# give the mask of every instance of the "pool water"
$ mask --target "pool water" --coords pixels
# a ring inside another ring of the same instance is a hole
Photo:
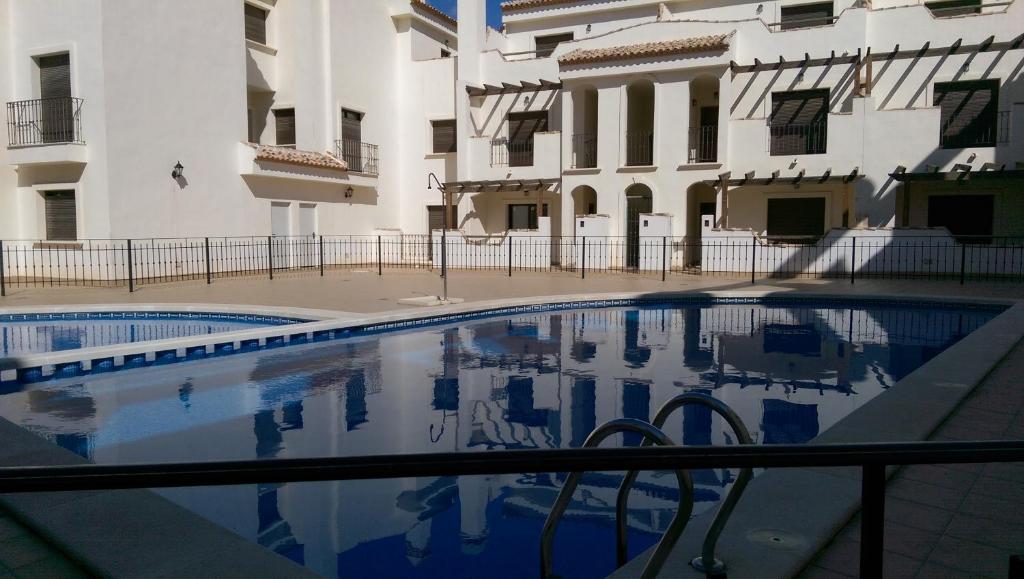
[[[97,463],[277,458],[453,451],[472,452],[520,448],[578,447],[595,427],[615,417],[650,418],[665,401],[684,391],[708,392],[736,409],[758,444],[805,443],[995,316],[997,310],[839,305],[831,302],[818,305],[670,305],[543,312],[358,336],[351,339],[31,385],[0,398],[1,415]],[[537,575],[540,528],[566,475],[555,473],[524,473],[516,475],[430,478],[160,490],[161,494],[257,543],[329,577],[520,577]],[[603,577],[614,569],[614,502],[621,473],[586,474],[556,535],[555,572],[575,578]],[[680,496],[670,472],[642,473],[630,502],[631,556],[654,543],[667,526]],[[664,432],[679,444],[735,444],[727,425],[702,407],[686,407],[667,422]],[[738,473],[720,469],[694,473],[697,514],[715,507]],[[622,435],[605,443],[639,445],[637,436]]]
[[[258,315],[212,314],[206,313],[130,312],[106,313],[24,314],[0,314],[0,357],[8,357],[148,341],[188,337],[294,323],[302,320]]]

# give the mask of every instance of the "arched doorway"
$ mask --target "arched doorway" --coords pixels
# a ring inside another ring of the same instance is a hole
[[[626,267],[639,267],[640,243],[640,215],[653,212],[653,197],[651,189],[647,185],[640,183],[636,183],[627,188],[625,192],[626,198]]]
[[[598,90],[590,85],[573,91],[573,124],[572,147],[572,168],[597,168],[598,118]]]
[[[653,82],[646,80],[641,80],[630,84],[627,88],[626,150],[625,154],[627,166],[648,166],[653,165],[655,103],[655,91]]]
[[[719,80],[713,76],[705,75],[699,75],[690,82],[691,103],[688,152],[688,163],[705,163],[716,162],[718,157],[719,91]]]

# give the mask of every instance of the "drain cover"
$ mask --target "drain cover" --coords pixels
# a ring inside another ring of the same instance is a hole
[[[760,545],[782,550],[793,550],[805,547],[807,543],[806,539],[802,536],[780,529],[762,529],[752,531],[748,533],[748,539],[754,543]]]

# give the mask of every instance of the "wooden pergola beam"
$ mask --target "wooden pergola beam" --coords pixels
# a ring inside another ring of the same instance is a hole
[[[854,167],[848,175],[843,177],[843,182],[848,183],[858,178],[859,174],[859,167]]]
[[[829,168],[822,174],[823,175],[819,178],[818,183],[823,183],[828,180],[831,176],[832,170],[833,169]]]

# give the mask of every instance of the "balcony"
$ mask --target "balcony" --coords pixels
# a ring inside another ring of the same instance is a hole
[[[951,126],[943,126],[940,135],[940,146],[944,149],[951,149],[993,147],[1009,143],[1010,125],[1010,111],[998,111],[993,122],[986,123],[982,122],[958,129],[952,126],[958,120],[954,115],[946,124]]]
[[[643,131],[639,132],[628,132],[625,134],[626,156],[626,166],[632,167],[637,166],[653,166],[653,150],[654,136],[653,132]]]
[[[23,165],[61,163],[86,163],[81,117],[83,99],[71,97],[62,97],[7,102],[7,126],[9,149],[9,162],[14,165]]]
[[[572,138],[572,168],[576,169],[585,168],[597,168],[597,134],[575,134]]]
[[[505,138],[491,140],[491,150],[490,163],[492,167],[499,167],[503,166],[512,167],[532,167],[534,164],[534,143],[532,139],[528,140],[509,140]]]
[[[813,155],[826,153],[827,137],[827,122],[802,125],[789,124],[783,125],[769,125],[770,145],[769,151],[771,156],[788,155]]]
[[[336,156],[344,160],[348,166],[348,171],[375,176],[379,176],[379,150],[378,145],[347,139],[335,140]]]
[[[707,125],[705,126],[692,127],[689,129],[688,142],[688,164],[707,163],[712,163],[717,162],[718,144],[718,125]]]

